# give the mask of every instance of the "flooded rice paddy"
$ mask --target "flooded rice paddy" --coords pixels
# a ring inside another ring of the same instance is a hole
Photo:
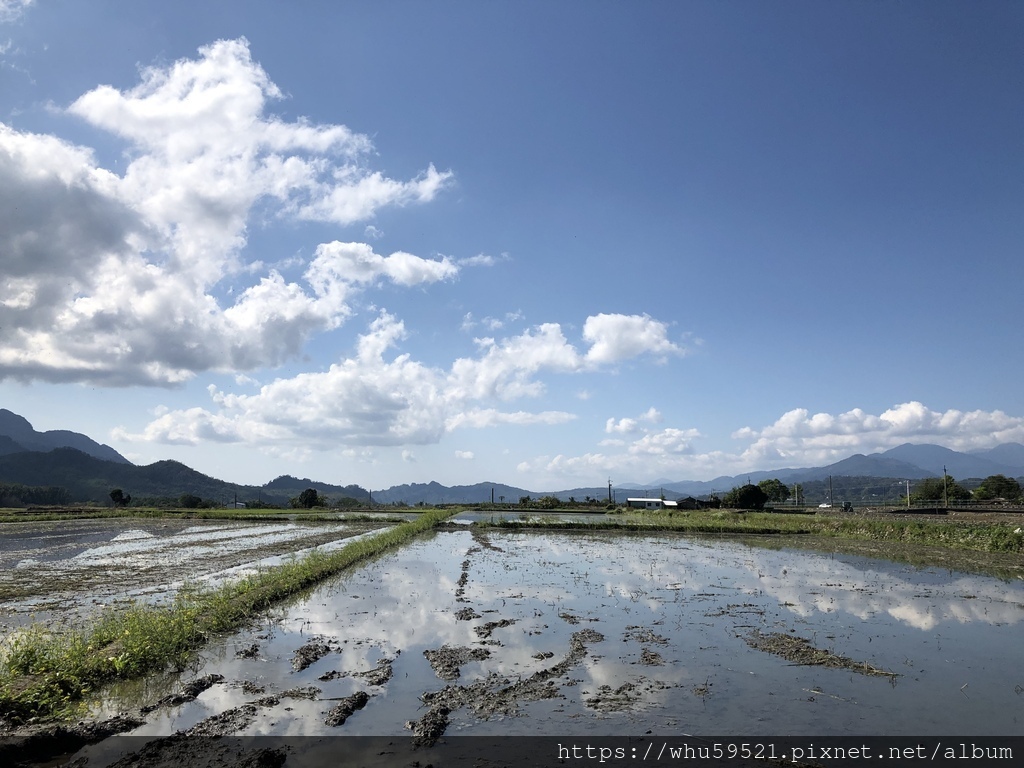
[[[1024,676],[1019,649],[1024,610],[1024,583],[854,556],[761,546],[757,539],[692,538],[667,534],[512,532],[453,529],[431,535],[327,583],[254,623],[253,627],[207,646],[191,670],[110,689],[91,711],[98,720],[128,711],[144,720],[133,735],[411,735],[425,743],[457,735],[617,735],[702,733],[855,735],[936,734],[1017,735],[1024,729]]]
[[[281,562],[285,558],[301,554],[313,547],[335,548],[387,525],[361,522],[333,522],[326,524],[186,520],[164,519],[111,519],[21,523],[7,527],[0,539],[0,631],[7,632],[31,622],[77,623],[108,603],[130,600],[160,601],[172,596],[185,584],[211,584]]]

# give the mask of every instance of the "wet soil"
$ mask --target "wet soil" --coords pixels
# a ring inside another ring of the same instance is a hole
[[[292,670],[299,673],[328,654],[333,650],[330,644],[321,638],[314,638],[306,643],[295,651],[292,660]]]
[[[352,695],[343,698],[341,702],[329,711],[325,720],[325,724],[330,727],[335,727],[343,725],[348,718],[357,711],[364,708],[369,700],[369,696],[364,691],[360,691]]]
[[[879,669],[864,661],[856,661],[824,649],[814,647],[808,639],[780,633],[761,634],[758,630],[743,638],[750,647],[779,656],[794,664],[800,665],[819,666],[848,670],[870,676],[899,677],[898,673]]]
[[[460,675],[460,668],[470,661],[483,661],[490,657],[490,651],[484,648],[475,648],[463,647],[453,648],[449,646],[444,646],[439,649],[426,649],[423,653],[440,679],[448,681],[457,679]]]

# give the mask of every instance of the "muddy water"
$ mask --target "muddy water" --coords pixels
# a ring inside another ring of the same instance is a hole
[[[190,703],[156,706],[137,735],[193,734],[370,735],[615,735],[702,733],[765,734],[1020,734],[1024,729],[1024,676],[1019,649],[1024,612],[1024,582],[893,564],[883,560],[782,549],[764,549],[739,541],[656,535],[475,532],[457,529],[428,537],[314,591],[248,630],[209,646],[193,670],[109,693],[93,714],[98,718],[152,704],[192,680],[213,674],[223,676]],[[778,655],[796,646],[799,655]]]
[[[160,519],[105,519],[16,524],[5,526],[0,541],[0,629],[6,631],[33,621],[64,624],[78,622],[108,602],[126,600],[163,600],[173,595],[185,583],[212,583],[270,565],[315,546],[331,549],[387,525],[347,521],[318,525],[273,522],[263,523]]]

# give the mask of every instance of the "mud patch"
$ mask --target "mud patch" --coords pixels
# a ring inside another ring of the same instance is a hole
[[[255,659],[259,657],[260,649],[258,644],[254,643],[249,646],[236,652],[235,657],[241,659]]]
[[[177,706],[194,700],[197,696],[211,687],[215,684],[224,681],[224,676],[217,674],[210,674],[187,683],[179,692],[164,697],[153,704],[140,708],[140,714],[146,714],[160,708]]]
[[[119,715],[100,722],[63,725],[27,726],[19,729],[15,735],[0,737],[0,764],[8,765],[52,763],[58,756],[73,753],[86,746],[100,742],[112,736],[132,730],[144,724],[144,720],[125,715]]]
[[[640,658],[638,663],[642,665],[651,666],[661,666],[665,664],[664,660],[661,655],[646,648],[643,647]]]
[[[203,740],[201,749],[197,748],[197,740],[183,731],[148,742],[141,749],[114,762],[107,768],[162,768],[166,766],[188,766],[192,768],[222,768],[226,766],[233,768],[280,768],[287,760],[286,750],[277,748],[259,748],[239,750],[236,745],[215,740]],[[88,768],[88,758],[80,758],[68,764],[68,768]]]
[[[471,528],[471,534],[474,541],[484,550],[496,552],[504,552],[505,550],[500,547],[493,544],[485,533],[476,527]]]
[[[374,669],[363,672],[353,673],[352,676],[364,679],[368,685],[375,686],[381,686],[388,682],[393,676],[393,659],[382,659]]]
[[[484,648],[476,648],[443,646],[435,650],[427,649],[423,653],[438,677],[443,680],[450,681],[459,678],[461,666],[471,661],[483,661],[491,656],[490,651]]]
[[[645,644],[651,644],[668,645],[669,639],[657,634],[650,628],[638,626],[628,626],[624,635],[624,640],[631,640]]]
[[[503,628],[515,624],[517,620],[505,618],[498,621],[488,622],[483,625],[474,628],[474,631],[481,640],[489,639],[494,629]]]
[[[314,638],[295,651],[292,661],[292,669],[296,672],[302,671],[333,651],[330,645],[322,638]]]
[[[324,721],[327,726],[336,727],[344,724],[348,718],[352,716],[355,712],[364,708],[369,700],[369,695],[362,690],[350,696],[346,697],[337,705],[327,712],[327,716]]]
[[[636,684],[627,682],[613,690],[610,685],[600,685],[597,694],[585,700],[586,705],[597,712],[607,712],[624,711],[632,709],[640,699],[641,695]]]
[[[322,690],[314,686],[301,687],[290,689],[285,691],[280,694],[281,698],[316,700],[319,696]]]
[[[475,716],[481,719],[488,719],[495,715],[518,716],[520,703],[563,697],[553,678],[563,676],[587,655],[589,644],[604,641],[604,636],[590,628],[573,633],[567,655],[555,665],[538,671],[526,679],[513,682],[508,678],[492,673],[488,677],[469,686],[449,685],[439,691],[423,693],[420,698],[430,709],[420,720],[409,721],[404,725],[414,733],[414,742],[418,745],[431,746],[443,734],[449,723],[449,715],[460,708],[469,707]]]
[[[756,631],[743,638],[750,647],[779,656],[797,665],[821,666],[847,670],[870,676],[899,677],[897,673],[876,668],[867,662],[859,662],[812,646],[809,640],[797,636],[780,633],[763,634]]]
[[[232,708],[203,720],[185,731],[175,735],[196,736],[223,737],[237,733],[252,723],[255,719],[260,709],[277,706],[280,702],[279,696],[267,696],[254,702],[248,703]]]

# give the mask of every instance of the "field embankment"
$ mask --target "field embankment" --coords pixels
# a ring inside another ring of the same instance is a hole
[[[847,540],[886,542],[995,553],[1024,554],[1024,516],[1018,514],[978,516],[970,514],[929,517],[882,514],[818,515],[708,510],[679,513],[660,512],[612,515],[591,521],[561,520],[554,517],[534,516],[519,518],[496,517],[489,521],[478,522],[477,526],[509,529],[538,528],[644,531],[661,530],[695,534],[812,535]]]

